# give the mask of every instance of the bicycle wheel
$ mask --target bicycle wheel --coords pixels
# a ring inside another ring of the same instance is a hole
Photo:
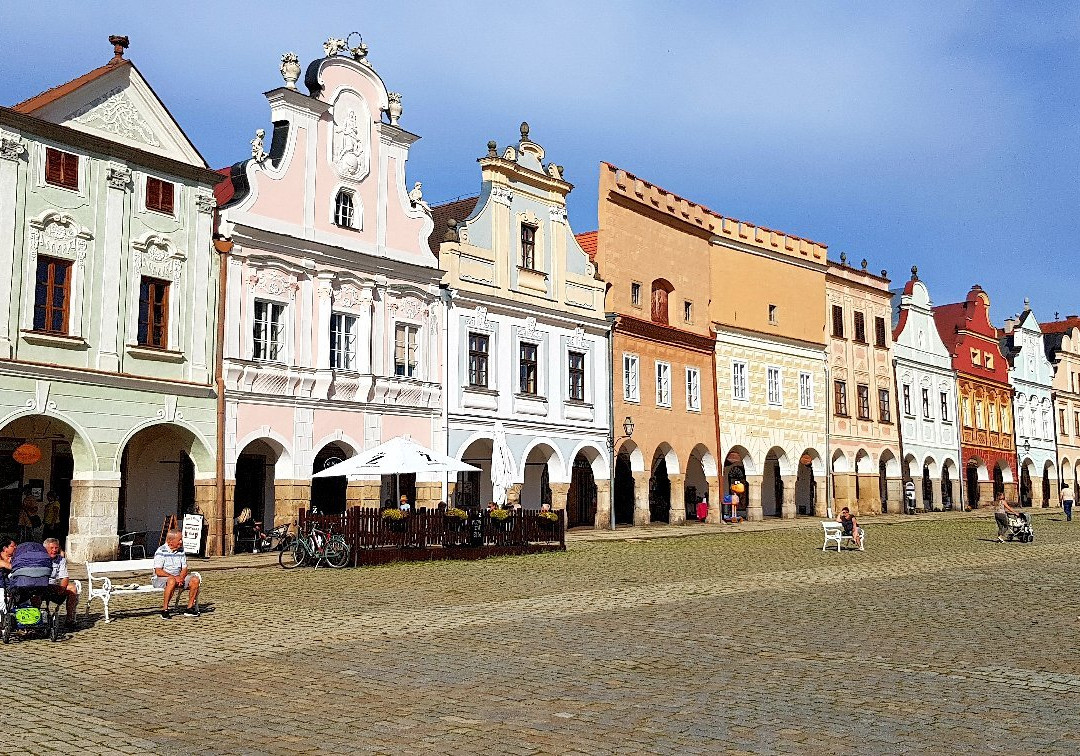
[[[308,555],[305,545],[301,540],[297,539],[292,542],[289,547],[283,550],[279,554],[279,564],[286,569],[291,569],[302,565],[305,561]]]
[[[342,536],[338,535],[331,538],[327,544],[325,552],[325,560],[332,568],[341,568],[346,566],[349,562],[350,548]]]

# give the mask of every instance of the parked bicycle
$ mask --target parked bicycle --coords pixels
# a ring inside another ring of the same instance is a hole
[[[260,531],[256,544],[256,550],[264,552],[269,552],[275,550],[280,552],[288,548],[294,538],[290,533],[290,524],[286,523],[269,531]]]
[[[342,535],[332,533],[332,528],[325,531],[312,524],[307,533],[298,533],[288,546],[279,552],[279,562],[283,568],[290,569],[311,563],[316,569],[322,562],[334,568],[345,567],[349,563],[350,548]]]

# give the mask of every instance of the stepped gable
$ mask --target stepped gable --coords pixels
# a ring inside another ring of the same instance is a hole
[[[650,207],[656,211],[720,237],[742,244],[769,250],[797,258],[811,259],[824,263],[827,258],[828,246],[818,242],[720,215],[706,207],[669,192],[607,162],[602,162],[602,169],[614,174],[614,192],[630,200]]]

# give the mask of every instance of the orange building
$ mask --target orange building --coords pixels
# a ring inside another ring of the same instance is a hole
[[[634,423],[632,437],[617,439],[614,500],[617,523],[682,522],[695,516],[697,502],[708,496],[710,521],[719,520],[718,438],[713,335],[710,322],[710,260],[712,231],[702,221],[702,209],[603,162],[600,170],[598,231],[578,236],[584,249],[593,253],[600,274],[608,283],[606,307],[613,314],[614,416],[617,430],[628,416]]]

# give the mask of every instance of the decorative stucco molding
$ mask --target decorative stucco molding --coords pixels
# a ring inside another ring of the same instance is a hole
[[[123,165],[114,163],[110,163],[107,168],[106,173],[106,179],[110,188],[122,191],[126,191],[131,188],[131,180],[132,174],[130,169]]]
[[[152,129],[126,94],[119,88],[114,88],[74,113],[69,118],[83,124],[138,142],[155,147],[160,145]]]

